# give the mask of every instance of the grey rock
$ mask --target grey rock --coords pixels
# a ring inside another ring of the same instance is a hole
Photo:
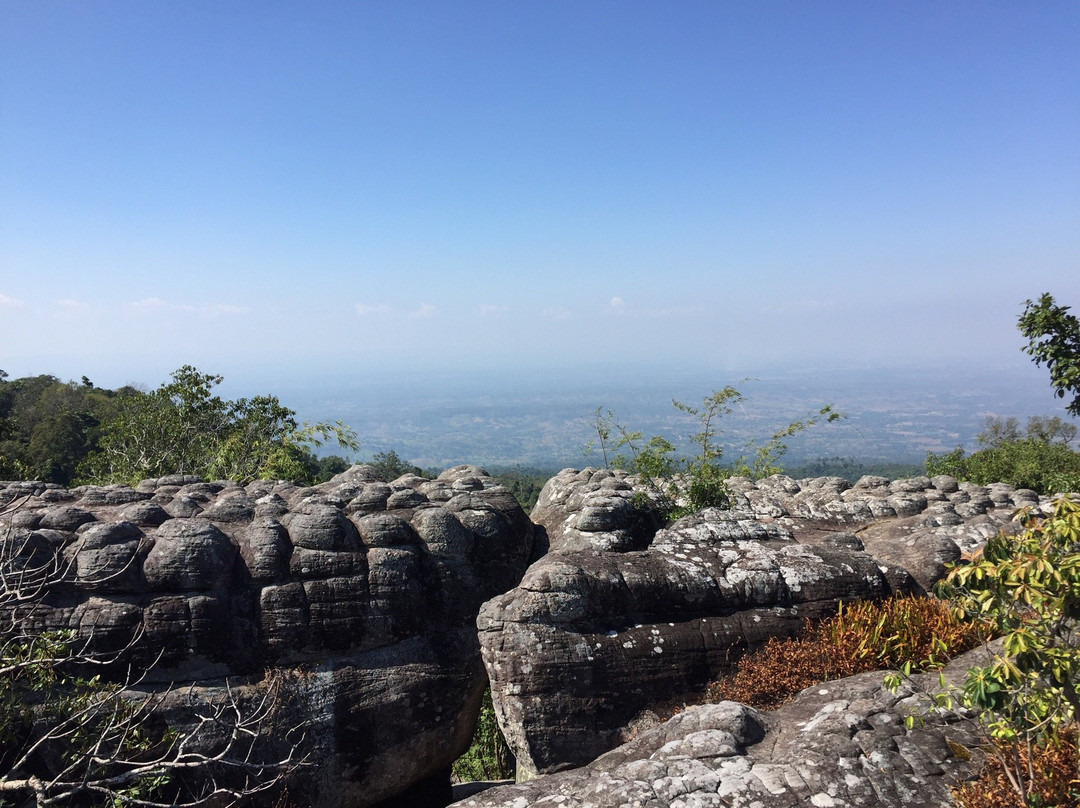
[[[199,515],[204,510],[198,500],[188,495],[178,493],[164,506],[164,510],[172,517],[177,518],[191,518]]]
[[[298,772],[289,788],[309,805],[364,808],[441,774],[469,744],[485,683],[475,622],[481,603],[518,583],[532,551],[533,526],[509,493],[474,466],[453,468],[432,482],[406,476],[389,485],[377,481],[369,468],[357,466],[326,484],[305,488],[275,481],[257,481],[243,487],[180,475],[141,482],[134,497],[117,487],[84,487],[59,505],[36,498],[44,485],[0,485],[0,502],[31,496],[19,513],[27,525],[17,532],[36,553],[62,554],[77,575],[34,608],[22,624],[29,630],[75,629],[99,651],[124,651],[124,660],[149,669],[141,687],[163,689],[172,684],[184,693],[209,694],[228,686],[257,698],[270,686],[283,697],[276,727],[306,726],[306,752],[316,766]],[[183,699],[171,700],[166,720],[184,723],[187,708]],[[262,679],[263,670],[286,668],[274,684]],[[447,494],[440,502],[427,498],[426,490]],[[44,520],[67,529],[41,528]]]
[[[79,585],[91,592],[124,592],[129,593],[141,591],[145,585],[141,563],[145,548],[143,532],[131,522],[94,523],[80,535],[80,540],[71,548],[75,551],[74,566]]]
[[[226,496],[217,497],[212,506],[205,509],[201,514],[202,518],[215,522],[230,523],[243,523],[250,522],[255,514],[255,504],[245,492],[237,492]]]
[[[147,585],[151,590],[166,591],[210,591],[224,587],[230,579],[238,548],[228,537],[212,524],[203,520],[173,519],[163,524],[156,532],[153,545],[144,563],[144,573]]]
[[[620,471],[565,469],[550,480],[541,495],[533,516],[548,536],[551,551],[532,566],[517,587],[485,604],[478,619],[483,650],[503,731],[517,757],[522,776],[583,765],[625,738],[650,711],[661,710],[670,699],[692,700],[749,649],[800,630],[804,620],[832,613],[838,602],[880,597],[891,592],[929,591],[949,565],[1009,524],[1015,491],[988,488],[923,476],[897,481],[866,477],[853,487],[841,478],[798,480],[780,474],[758,481],[735,477],[728,481],[734,507],[729,511],[707,510],[657,531],[634,505],[648,495],[637,479]]]
[[[66,531],[74,531],[83,525],[97,520],[93,514],[83,509],[72,506],[62,506],[60,507],[50,508],[40,515],[40,520],[37,526],[44,528]]]
[[[806,620],[834,611],[839,600],[883,597],[894,588],[874,558],[851,547],[834,543],[800,544],[781,526],[737,518],[729,512],[707,511],[688,517],[659,532],[647,550],[622,553],[592,550],[554,552],[532,565],[518,587],[484,605],[478,620],[482,647],[504,733],[524,773],[549,772],[586,763],[619,742],[636,714],[669,700],[692,698],[734,664],[740,654],[774,637],[795,634]]]
[[[958,483],[956,479],[950,475],[938,475],[931,478],[931,483],[933,487],[943,493],[948,494],[955,492],[959,489]]]
[[[922,808],[951,805],[951,787],[974,776],[981,761],[981,737],[974,721],[928,714],[922,724],[907,730],[903,719],[911,710],[926,709],[925,697],[908,683],[895,694],[882,687],[883,673],[869,673],[808,688],[792,702],[769,714],[730,701],[691,707],[583,767],[492,789],[454,804],[462,808],[524,808],[563,804],[594,808],[714,806],[718,808],[800,808],[807,806],[867,808]]]
[[[141,527],[156,527],[171,518],[168,512],[155,502],[147,500],[134,503],[120,511],[118,515],[120,519],[131,522]]]

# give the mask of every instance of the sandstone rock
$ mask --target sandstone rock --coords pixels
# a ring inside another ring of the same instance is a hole
[[[546,532],[552,551],[530,568],[520,585],[485,605],[477,622],[501,726],[525,776],[582,765],[618,743],[643,714],[671,700],[691,700],[747,650],[800,629],[805,619],[831,614],[839,601],[881,597],[892,592],[928,591],[951,564],[1009,523],[1017,493],[1006,487],[988,488],[923,476],[896,481],[866,476],[853,487],[841,478],[798,480],[780,474],[758,481],[735,477],[728,481],[734,508],[698,513],[658,532],[639,506],[645,493],[634,477],[618,471],[566,469],[551,479],[541,494],[533,517]]]
[[[172,517],[161,506],[154,502],[146,500],[134,503],[120,511],[118,515],[120,519],[131,522],[141,527],[156,527]]]
[[[74,546],[75,554],[74,562],[75,570],[82,587],[89,591],[100,592],[124,592],[131,593],[141,591],[145,586],[141,562],[145,545],[143,541],[144,535],[137,525],[124,521],[115,523],[101,523],[93,525],[83,533],[78,543]]]
[[[79,576],[36,606],[23,623],[29,630],[74,629],[101,651],[122,651],[136,665],[151,666],[142,688],[174,686],[204,695],[225,686],[257,691],[264,668],[287,668],[273,686],[282,700],[277,727],[304,725],[314,769],[301,771],[293,789],[311,805],[362,808],[441,775],[468,744],[485,683],[474,621],[481,603],[519,582],[531,552],[532,526],[513,498],[476,466],[452,468],[433,481],[408,476],[385,485],[366,467],[355,467],[325,484],[308,488],[268,480],[240,486],[177,475],[143,482],[137,489],[86,486],[61,504],[38,497],[49,488],[25,484],[0,486],[0,502],[30,497],[17,513],[26,526],[19,529],[33,552],[63,553]],[[171,699],[170,721],[184,722],[185,701]],[[430,500],[425,491],[448,495]]]
[[[156,532],[153,545],[144,564],[143,569],[148,589],[162,591],[210,591],[224,587],[232,577],[232,567],[238,548],[228,537],[212,524],[201,520],[175,519],[166,522]]]
[[[590,548],[620,551],[644,548],[661,525],[654,516],[630,502],[636,495],[645,493],[631,484],[629,475],[625,471],[588,468],[581,472],[571,469],[563,470],[545,485],[531,514],[531,519],[545,530],[550,550],[577,550]]]
[[[39,527],[67,531],[74,531],[84,524],[95,521],[94,515],[82,509],[71,506],[61,506],[63,507],[50,508],[40,515]],[[16,516],[21,516],[17,512]]]
[[[454,804],[460,808],[526,808],[562,804],[594,808],[702,806],[740,808],[801,808],[805,806],[850,806],[854,808],[922,808],[951,805],[950,790],[957,782],[974,777],[980,761],[981,736],[974,721],[928,714],[923,725],[906,730],[903,719],[910,711],[926,707],[925,697],[908,683],[895,694],[882,687],[883,673],[869,673],[808,688],[788,705],[768,714],[729,701],[687,708],[668,721],[578,769],[539,777],[529,782],[495,788]]]
[[[692,698],[731,666],[741,653],[774,637],[797,633],[806,618],[818,618],[834,610],[838,601],[882,597],[893,589],[874,559],[850,546],[800,544],[781,526],[740,519],[728,512],[706,511],[686,518],[659,532],[647,550],[622,553],[591,550],[553,552],[533,565],[517,588],[485,604],[478,619],[482,647],[502,728],[525,773],[549,772],[588,762],[620,741],[627,726],[639,712],[666,701]]]

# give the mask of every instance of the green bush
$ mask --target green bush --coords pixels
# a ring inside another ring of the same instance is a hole
[[[494,711],[490,688],[484,694],[480,713],[470,748],[452,765],[452,778],[457,782],[464,782],[498,780],[513,778],[515,773],[515,760],[499,728]]]
[[[987,664],[970,669],[961,688],[945,689],[932,695],[936,708],[950,710],[960,707],[977,714],[992,743],[990,750],[1022,805],[1037,805],[1038,778],[1033,767],[1023,761],[1031,761],[1039,748],[1077,745],[1077,718],[1080,713],[1080,646],[1076,623],[1080,613],[1080,506],[1066,498],[1056,501],[1053,512],[1047,519],[1022,513],[1026,528],[1019,537],[1000,533],[989,539],[982,553],[972,561],[953,567],[938,587],[938,593],[952,600],[957,616],[990,624],[1002,637],[1001,651]],[[886,681],[893,687],[899,686],[899,676],[890,676]],[[910,716],[909,726],[918,718]]]
[[[986,448],[966,456],[962,447],[942,455],[928,454],[926,465],[928,475],[946,474],[981,485],[997,482],[1004,482],[1020,488],[1032,489],[1041,494],[1051,494],[1061,492],[1080,491],[1080,455],[1061,443],[1051,443],[1029,437]]]

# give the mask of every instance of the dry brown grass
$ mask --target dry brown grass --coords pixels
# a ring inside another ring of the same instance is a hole
[[[836,615],[814,626],[808,624],[805,636],[783,640],[772,639],[761,649],[742,657],[735,673],[711,684],[708,693],[709,701],[730,699],[763,709],[775,709],[789,700],[801,690],[818,683],[867,671],[899,668],[910,661],[914,671],[940,667],[952,656],[972,648],[986,637],[986,629],[956,620],[945,601],[927,597],[904,596],[890,598],[880,602],[861,602],[841,607]]]
[[[1010,783],[1001,760],[989,754],[987,765],[978,779],[959,785],[952,793],[957,808],[1028,808],[1032,806],[1063,808],[1080,808],[1080,758],[1077,753],[1076,736],[1072,734],[1058,742],[1036,747],[1030,759],[1031,767],[1035,774],[1034,788],[1029,794],[1027,806]],[[1020,767],[1027,768],[1029,761],[1026,749],[1020,749]],[[1002,749],[1000,753],[1011,756],[1012,749]]]
[[[812,627],[808,622],[806,634],[798,638],[770,641],[761,649],[742,657],[734,674],[710,684],[708,701],[730,699],[768,710],[783,705],[803,689],[822,682],[868,671],[900,667],[910,660],[913,670],[932,669],[990,637],[986,627],[958,621],[945,601],[924,597],[902,597],[841,607],[838,614]],[[959,785],[952,794],[957,808],[1080,808],[1080,759],[1075,733],[1057,742],[1034,748],[1030,763],[1036,782],[1026,805],[1011,784],[1000,759],[987,753],[987,763],[978,779]],[[1026,770],[1029,763],[1026,750],[1020,750],[1020,766]],[[1011,757],[1013,751],[1002,748],[1001,753]]]

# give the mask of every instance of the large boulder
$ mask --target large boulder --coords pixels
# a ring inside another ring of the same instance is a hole
[[[551,551],[532,566],[518,586],[484,605],[477,622],[499,723],[518,761],[520,779],[583,765],[625,740],[646,714],[698,699],[710,681],[729,671],[744,652],[801,630],[806,622],[831,614],[839,603],[928,590],[951,563],[1003,526],[1019,506],[1039,503],[1033,492],[959,485],[952,478],[862,479],[853,485],[835,476],[801,481],[778,475],[760,481],[732,478],[732,510],[704,510],[658,531],[645,507],[647,493],[633,477],[621,471],[565,469],[542,490],[533,518],[544,531]]]
[[[187,694],[242,694],[255,701],[269,689],[280,706],[273,719],[283,740],[289,728],[304,725],[306,766],[290,791],[312,805],[361,808],[401,793],[412,785],[443,776],[454,759],[468,747],[485,683],[474,621],[482,603],[518,583],[532,551],[532,525],[511,494],[475,466],[460,466],[431,481],[410,475],[386,484],[367,467],[357,466],[321,485],[304,489],[288,483],[261,481],[245,486],[178,476],[145,481],[136,488],[83,486],[70,491],[26,482],[0,488],[0,503],[19,503],[11,535],[68,563],[75,579],[55,588],[20,617],[28,630],[72,629],[103,654],[117,652],[148,669],[139,683],[140,690],[173,688],[169,720],[182,725]],[[264,679],[266,668],[285,671]]]
[[[936,686],[937,674],[914,678],[894,693],[883,686],[883,674],[878,671],[810,687],[788,704],[768,714],[734,702],[692,706],[583,767],[493,789],[454,804],[459,808],[527,808],[531,806],[570,805],[595,808],[699,806],[703,808],[922,808],[951,805],[950,788],[975,775],[981,761],[982,735],[974,719],[930,711],[924,689]],[[972,662],[966,655],[955,662],[945,674],[955,682]],[[920,712],[925,718],[910,729],[905,726],[905,716]]]

